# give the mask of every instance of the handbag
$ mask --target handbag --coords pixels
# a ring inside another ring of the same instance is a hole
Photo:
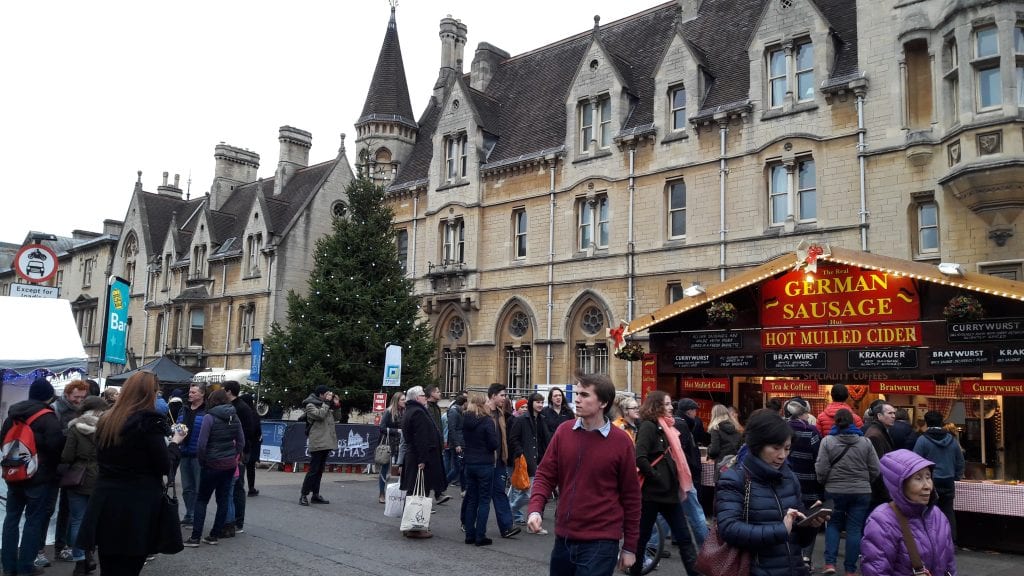
[[[511,483],[512,487],[520,491],[524,491],[530,488],[530,481],[527,464],[525,459],[525,455],[521,454],[515,460],[513,472],[511,476]]]
[[[401,528],[402,532],[411,531],[425,531],[429,529],[430,518],[432,510],[432,499],[426,496],[424,486],[423,470],[422,469],[417,472],[416,484],[412,495],[408,495],[405,499],[405,504],[402,517]]]
[[[391,447],[387,440],[389,435],[389,432],[381,436],[380,444],[376,447],[374,455],[374,462],[379,466],[389,465],[391,461]]]
[[[646,478],[642,472],[638,469],[637,471],[640,488],[642,490]],[[660,454],[655,460],[651,462],[651,467],[652,469],[656,466],[664,459],[665,453]]]
[[[399,481],[387,485],[385,493],[385,506],[384,513],[385,517],[401,518],[403,515],[406,496],[405,492],[401,490]]]
[[[175,484],[169,481],[161,497],[158,515],[156,552],[163,554],[175,554],[184,549],[178,507],[178,501]]]
[[[83,484],[85,471],[85,466],[73,466],[64,471],[60,478],[59,486],[63,488],[74,488],[79,487]]]
[[[718,530],[718,522],[710,528],[709,534],[699,552],[695,566],[698,571],[705,576],[750,576],[751,556],[750,552],[730,545],[722,538]],[[749,502],[751,487],[749,478],[745,478],[744,487],[744,498],[743,513],[745,522],[749,521]]]

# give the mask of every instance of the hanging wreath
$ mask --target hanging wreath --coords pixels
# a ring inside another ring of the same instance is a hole
[[[846,387],[848,391],[850,398],[858,402],[863,399],[868,391],[869,387],[866,385],[852,385],[848,384]]]
[[[707,309],[708,324],[721,326],[730,324],[736,320],[737,312],[735,305],[731,303],[723,301],[715,301],[710,304]]]
[[[943,310],[944,317],[948,320],[976,320],[982,318],[985,312],[980,302],[973,296],[959,295],[950,299],[947,305]]]
[[[632,342],[632,341],[623,345],[615,354],[617,358],[631,362],[641,360],[643,356],[644,352],[642,345],[637,342]]]

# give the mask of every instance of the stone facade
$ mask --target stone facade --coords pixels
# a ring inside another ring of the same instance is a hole
[[[1024,134],[1018,121],[1024,78],[1017,56],[1024,56],[1024,34],[1017,18],[1023,2],[837,2],[829,0],[685,0],[665,4],[521,55],[493,60],[494,46],[483,43],[470,73],[444,82],[419,120],[416,148],[405,157],[388,189],[411,275],[439,341],[439,375],[448,391],[499,381],[516,388],[569,384],[576,370],[609,372],[619,387],[638,389],[639,365],[608,357],[606,329],[662,307],[692,283],[711,285],[786,252],[807,240],[931,263],[955,261],[972,270],[1021,279],[1024,239],[1015,233],[1017,215],[1024,204]],[[741,71],[718,55],[733,32],[722,30],[724,12],[742,19],[731,23],[747,41]],[[516,83],[517,67],[548,70],[539,89]],[[520,97],[549,112],[511,117]],[[464,138],[466,171],[449,169],[454,141],[456,164]],[[537,119],[557,126],[556,139],[544,132]],[[571,55],[571,71],[557,69]],[[358,144],[372,156],[372,141]],[[442,21],[442,55],[447,39]]]

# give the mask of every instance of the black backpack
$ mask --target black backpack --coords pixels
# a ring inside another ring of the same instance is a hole
[[[312,422],[308,420],[306,413],[303,413],[296,421],[303,423],[305,427],[305,435],[308,436],[312,425]]]

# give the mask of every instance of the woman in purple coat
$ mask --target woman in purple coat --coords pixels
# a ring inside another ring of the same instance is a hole
[[[948,519],[936,505],[937,498],[931,476],[934,464],[911,451],[900,449],[886,454],[880,461],[882,477],[895,505],[906,519],[923,564],[934,576],[957,576],[954,546]],[[861,571],[863,576],[885,576],[914,573],[898,518],[889,503],[877,506],[868,518],[861,546],[863,557]]]

